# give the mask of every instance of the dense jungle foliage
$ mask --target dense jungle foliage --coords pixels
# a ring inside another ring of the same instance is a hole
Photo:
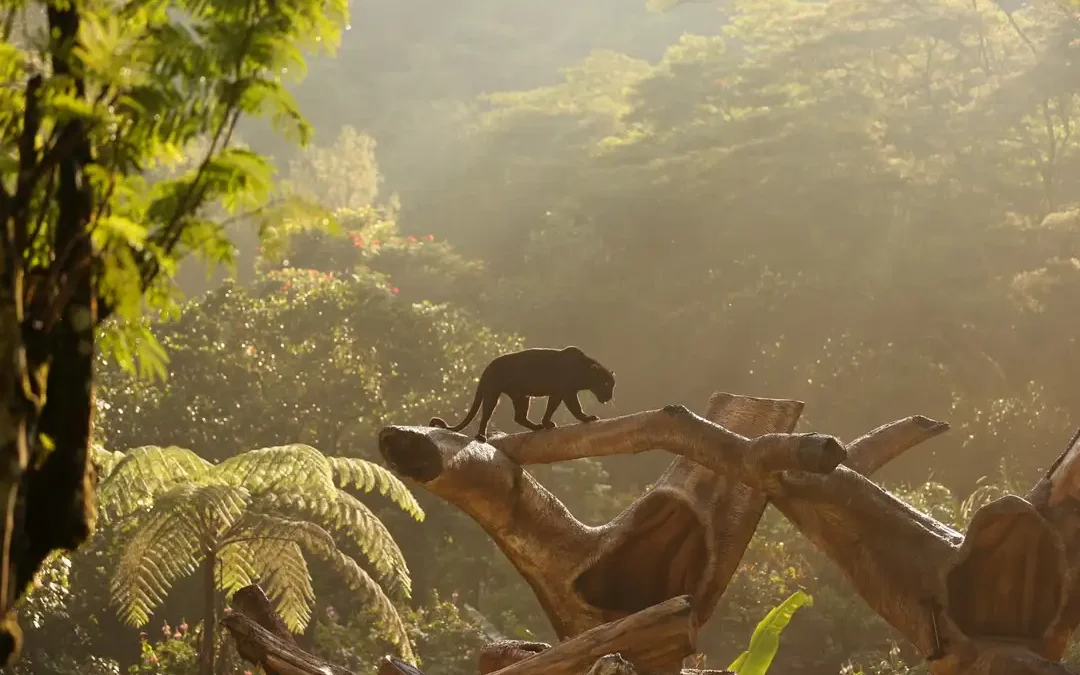
[[[921,414],[950,422],[951,432],[908,453],[874,478],[940,520],[961,528],[979,504],[1032,483],[1080,424],[1075,309],[1080,299],[1080,19],[1074,6],[1049,0],[739,0],[646,6],[642,0],[461,0],[372,0],[351,3],[336,55],[309,55],[307,79],[288,86],[316,141],[302,150],[245,116],[226,150],[198,146],[196,129],[166,149],[181,177],[195,158],[224,152],[252,175],[243,187],[258,194],[229,215],[215,194],[199,205],[199,225],[148,292],[154,312],[139,316],[137,294],[122,318],[100,328],[95,429],[104,486],[122,478],[139,499],[121,507],[103,490],[102,509],[118,508],[77,553],[52,556],[19,613],[27,638],[18,674],[126,673],[193,675],[208,648],[218,673],[245,672],[227,642],[201,632],[222,611],[224,594],[261,573],[228,546],[253,532],[292,533],[275,592],[306,647],[357,672],[366,672],[406,634],[427,675],[473,674],[477,645],[493,635],[551,640],[551,630],[528,588],[482,531],[461,512],[380,472],[373,437],[380,425],[462,414],[479,371],[493,355],[525,345],[579,345],[618,373],[616,399],[603,408],[586,396],[585,408],[606,416],[679,402],[700,411],[713,390],[806,400],[801,427],[852,438],[900,416]],[[792,618],[770,673],[898,675],[926,670],[813,547],[771,508],[700,642],[712,668],[730,664],[767,610],[802,588],[815,600]],[[671,457],[652,454],[537,467],[536,475],[585,522],[600,523],[618,513],[658,476]],[[134,597],[122,581],[138,578],[132,547],[180,545],[154,523],[161,511],[202,505],[234,514],[215,559],[185,551],[192,573],[173,576],[154,597]],[[315,489],[236,470],[259,465],[266,452],[277,452],[290,481],[314,465],[326,472],[319,493],[339,511],[303,513],[288,491]],[[197,263],[175,264],[190,249],[213,263],[236,259],[235,280]],[[7,37],[22,18],[22,3],[0,2]],[[122,473],[128,455],[146,464],[139,473]],[[121,220],[111,232],[117,239],[138,235]],[[513,428],[508,411],[500,409],[494,426]],[[172,280],[189,296],[174,306]]]

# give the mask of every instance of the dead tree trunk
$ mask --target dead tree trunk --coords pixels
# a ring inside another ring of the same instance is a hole
[[[488,532],[534,590],[560,638],[567,640],[597,626],[684,594],[694,598],[695,621],[701,625],[712,613],[739,562],[763,512],[768,495],[757,486],[775,483],[783,474],[828,476],[840,462],[869,474],[914,445],[943,432],[947,425],[916,416],[881,427],[852,443],[846,451],[834,438],[816,434],[791,434],[803,408],[802,402],[715,394],[704,419],[678,406],[585,424],[507,436],[483,444],[449,431],[424,427],[386,427],[379,433],[380,451],[393,469],[465,511]],[[584,526],[522,466],[593,456],[637,453],[661,448],[679,456],[652,489],[608,524],[597,527]],[[533,662],[535,649],[522,647],[516,654]],[[513,643],[500,644],[505,657],[514,653]]]

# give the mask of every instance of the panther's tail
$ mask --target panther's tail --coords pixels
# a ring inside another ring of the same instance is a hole
[[[465,428],[476,416],[480,409],[483,398],[479,387],[478,387],[470,409],[463,420],[458,424],[450,428],[445,421],[438,417],[434,417],[429,421],[429,426],[437,427],[447,429],[458,432]]]

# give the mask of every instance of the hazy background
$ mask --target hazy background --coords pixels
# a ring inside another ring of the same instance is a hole
[[[370,0],[354,4],[338,57],[314,61],[296,96],[317,128],[316,149],[296,153],[258,124],[242,128],[243,140],[276,156],[283,177],[330,208],[345,208],[341,235],[275,235],[260,248],[252,228],[238,226],[239,284],[221,286],[190,265],[180,281],[194,299],[178,322],[155,327],[172,357],[169,385],[142,385],[103,365],[101,435],[108,448],[176,443],[215,460],[265,445],[304,441],[327,453],[377,458],[373,435],[381,425],[463,415],[482,367],[495,354],[521,346],[578,345],[617,373],[616,399],[605,407],[583,394],[584,409],[606,417],[678,402],[700,412],[714,390],[806,401],[801,427],[852,439],[884,423],[918,413],[951,423],[950,433],[912,450],[874,477],[921,508],[962,529],[969,514],[959,506],[979,485],[1023,489],[1058,455],[1080,421],[1077,337],[1080,300],[1080,167],[1077,142],[1080,34],[1074,9],[1051,2],[1000,5],[986,0],[749,0],[688,3],[657,13],[638,0]],[[834,674],[853,658],[866,673],[921,673],[905,644],[889,655],[896,634],[870,613],[829,563],[771,510],[700,643],[715,668],[733,660],[766,610],[799,586],[816,598],[788,627],[773,673]],[[411,568],[427,675],[474,673],[474,620],[445,609],[470,606],[506,635],[551,639],[550,629],[525,585],[481,531],[463,515],[416,490],[429,518],[420,525],[381,509]],[[106,611],[104,576],[115,540],[74,562],[72,604],[28,639],[41,647],[135,662],[139,642]],[[537,475],[589,523],[611,518],[658,476],[671,457],[658,453],[538,468]],[[355,599],[314,572],[319,603],[306,638],[316,651],[372,667],[381,652]],[[182,591],[155,614],[151,625],[192,613]],[[330,606],[356,620],[344,628],[326,617]],[[495,426],[513,430],[508,409],[501,408]]]
[[[496,328],[520,333],[530,345],[578,344],[618,372],[619,391],[610,414],[678,401],[699,409],[714,389],[807,401],[803,425],[849,438],[897,417],[920,413],[951,422],[955,431],[889,466],[886,478],[936,478],[964,490],[1007,456],[1023,469],[1043,468],[1054,458],[1075,425],[1075,330],[1070,311],[1078,297],[1076,203],[1074,15],[1053,4],[852,1],[816,3],[690,2],[660,13],[639,2],[373,0],[352,4],[352,23],[336,59],[315,60],[297,95],[316,128],[318,144],[330,145],[345,124],[373,139],[379,201],[399,197],[401,233],[435,236],[486,266],[481,297],[455,299]],[[243,138],[286,164],[294,152],[262,128],[247,128]],[[249,233],[242,251],[250,257],[255,245]]]

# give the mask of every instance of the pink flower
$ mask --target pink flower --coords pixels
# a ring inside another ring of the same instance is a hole
[[[391,290],[392,293],[396,295],[397,294],[399,293],[399,288],[397,287],[392,287]]]
[[[162,627],[163,635],[167,638],[172,634],[172,630],[166,621]]]
[[[414,243],[417,241],[415,237],[411,235],[409,237],[408,235],[408,240],[410,243]]]
[[[178,628],[181,633],[185,633],[188,629],[188,624],[184,620],[178,627]]]
[[[426,236],[427,241],[432,242],[434,241],[434,237],[433,234],[430,234]]]

